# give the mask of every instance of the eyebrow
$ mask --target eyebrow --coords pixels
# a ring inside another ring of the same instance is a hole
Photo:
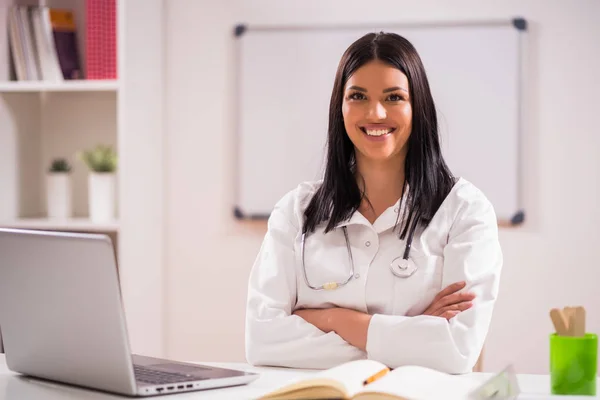
[[[388,88],[384,90],[383,89],[383,93],[386,93],[395,91],[399,90],[408,93],[408,90],[405,89],[401,87],[397,86],[389,88]]]
[[[408,92],[409,91],[404,88],[397,86],[393,87],[387,88],[383,90],[383,93],[386,93],[395,91],[400,90],[405,92],[408,93]],[[358,86],[353,85],[348,88],[348,90],[354,90],[367,93],[366,92],[368,91],[366,89]]]

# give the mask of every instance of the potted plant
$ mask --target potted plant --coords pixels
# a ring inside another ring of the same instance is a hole
[[[47,174],[47,189],[46,193],[47,203],[47,216],[50,218],[70,218],[72,215],[72,203],[71,198],[72,194],[71,183],[71,166],[65,158],[57,158],[52,161]]]
[[[101,145],[97,145],[95,148],[83,151],[79,154],[80,159],[86,164],[90,171],[88,179],[88,198],[90,219],[95,222],[100,222],[109,221],[115,218],[116,200],[116,180],[117,158],[116,152],[111,146]]]

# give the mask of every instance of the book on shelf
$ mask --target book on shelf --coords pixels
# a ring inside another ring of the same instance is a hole
[[[86,62],[85,66],[87,79],[117,79],[117,19],[116,0],[86,0],[86,37],[85,41],[86,55]]]
[[[381,363],[373,360],[356,360],[298,379],[283,384],[278,388],[259,397],[260,400],[276,399],[280,400],[313,399],[383,400],[426,399],[471,399],[476,400],[494,398],[499,395],[503,398],[514,398],[519,392],[514,373],[511,368],[485,381],[469,374],[453,375],[420,366],[402,366],[391,370]]]
[[[77,44],[77,28],[72,10],[51,8],[42,6],[12,6],[9,11],[8,22],[8,30],[10,57],[15,80],[22,81],[37,81],[60,82],[64,80],[82,79],[81,62]]]
[[[74,18],[73,12],[69,10],[49,8],[49,11],[55,45],[59,63],[63,78],[68,80],[73,79],[82,79],[81,64],[77,42],[77,29]]]

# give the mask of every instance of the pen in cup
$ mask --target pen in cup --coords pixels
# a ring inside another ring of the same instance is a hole
[[[557,335],[563,336],[580,337],[584,336],[586,332],[585,320],[586,318],[584,307],[578,306],[580,307],[564,307],[563,309],[555,308],[550,310],[550,315]]]
[[[596,334],[586,332],[586,312],[583,306],[574,307],[568,306],[567,307],[551,309],[550,316],[556,332],[551,333],[549,337],[550,351],[550,375],[551,393],[561,395],[596,395],[596,388],[598,339]]]

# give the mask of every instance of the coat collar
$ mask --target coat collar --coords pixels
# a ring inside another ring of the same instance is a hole
[[[372,225],[363,214],[356,210],[348,219],[337,224],[336,228],[353,225],[363,225],[368,226],[375,230],[377,233],[381,233],[389,229],[393,228],[396,224],[400,222],[402,214],[405,211],[407,195],[403,195],[401,199],[398,199],[395,204],[389,207],[377,218]]]

